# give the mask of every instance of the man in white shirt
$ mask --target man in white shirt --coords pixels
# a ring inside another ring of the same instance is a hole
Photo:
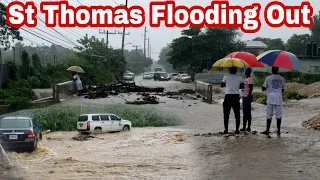
[[[281,132],[280,129],[281,128],[282,112],[283,99],[282,95],[284,91],[285,85],[285,78],[280,75],[279,74],[279,68],[277,67],[272,67],[272,75],[271,75],[266,78],[262,88],[262,91],[266,91],[268,88],[267,99],[267,126],[266,131],[261,133],[264,134],[269,135],[270,132],[270,128],[272,120],[274,114],[277,120],[277,133],[280,137]]]
[[[78,91],[78,96],[82,95],[81,94],[81,92],[83,88],[82,82],[79,75],[74,73],[72,73],[73,77],[73,81],[75,82],[76,88]]]
[[[228,134],[229,114],[230,116],[231,108],[232,108],[234,112],[236,121],[236,129],[235,133],[238,134],[240,133],[239,129],[240,125],[240,89],[243,89],[244,85],[243,83],[244,83],[243,79],[241,76],[237,75],[237,68],[235,67],[231,67],[229,68],[230,74],[224,76],[223,80],[222,81],[221,87],[225,87],[225,95],[223,105],[224,121],[224,125],[225,129],[224,134]]]

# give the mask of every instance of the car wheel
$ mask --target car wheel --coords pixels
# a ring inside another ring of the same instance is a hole
[[[130,131],[130,127],[127,125],[126,124],[123,128],[123,131]]]
[[[38,143],[37,140],[35,140],[33,145],[28,148],[28,152],[30,153],[34,152],[37,148]]]
[[[95,128],[94,130],[94,134],[101,134],[102,133],[102,129],[98,127],[99,128]]]

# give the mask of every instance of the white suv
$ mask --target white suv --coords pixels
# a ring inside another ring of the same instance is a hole
[[[83,133],[94,133],[96,134],[108,132],[131,131],[131,122],[127,120],[123,120],[114,114],[83,114],[79,116],[77,124],[77,128],[78,132]]]

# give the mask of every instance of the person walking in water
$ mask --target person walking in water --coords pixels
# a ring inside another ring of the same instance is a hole
[[[280,136],[281,134],[281,130],[282,112],[283,98],[283,94],[285,86],[285,78],[280,75],[279,74],[279,68],[277,67],[272,67],[272,75],[271,75],[266,78],[262,88],[262,92],[268,90],[267,97],[267,126],[266,131],[262,132],[262,134],[269,135],[270,133],[270,128],[272,120],[273,115],[275,115],[277,122],[277,135]]]
[[[72,73],[73,79],[74,83],[75,81],[76,88],[78,91],[78,96],[82,95],[81,94],[81,92],[83,88],[82,82],[79,75],[74,73]]]
[[[243,128],[239,131],[246,131],[250,132],[251,130],[251,123],[252,119],[251,110],[251,105],[253,98],[252,99],[253,83],[253,79],[251,75],[252,71],[251,68],[247,68],[245,72],[246,78],[244,82],[243,96],[242,99],[243,118]],[[248,123],[248,127],[246,130],[246,126]]]
[[[234,112],[236,121],[236,129],[235,133],[238,134],[240,133],[239,129],[240,125],[240,93],[239,89],[243,89],[243,79],[241,76],[237,75],[237,68],[235,67],[230,67],[229,70],[230,74],[224,76],[223,81],[222,79],[221,87],[225,88],[225,95],[223,105],[224,123],[225,131],[224,129],[224,134],[228,134],[229,116],[232,108]]]

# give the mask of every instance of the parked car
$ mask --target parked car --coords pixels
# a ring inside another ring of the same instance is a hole
[[[37,147],[38,141],[42,139],[42,135],[41,130],[39,127],[35,127],[35,126],[31,118],[25,117],[7,117],[0,120],[0,143],[5,149],[9,149],[28,150],[26,151],[33,152]]]
[[[175,77],[179,75],[179,73],[170,73],[169,75],[170,79],[174,79]]]
[[[131,122],[127,120],[124,120],[120,118],[114,114],[83,114],[78,117],[77,128],[78,132],[83,133],[92,133],[96,134],[110,132],[130,131],[132,126],[131,127]]]
[[[128,72],[124,74],[123,79],[126,81],[134,81],[135,75],[134,73]]]
[[[143,74],[143,79],[152,79],[153,77],[153,75],[149,72],[147,72]]]
[[[185,74],[180,74],[175,77],[176,82],[177,81],[181,81],[182,76],[183,77],[185,77],[190,76],[188,74],[184,73]]]
[[[165,72],[156,72],[154,75],[154,81],[169,81],[170,79],[167,73]]]

